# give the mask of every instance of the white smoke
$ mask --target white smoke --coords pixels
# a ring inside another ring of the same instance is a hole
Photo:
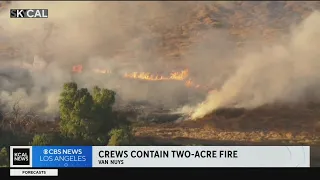
[[[317,101],[320,97],[319,89],[320,85],[320,77],[318,70],[320,67],[320,51],[318,50],[320,39],[320,12],[314,12],[299,25],[293,29],[287,42],[283,43],[275,44],[271,46],[264,46],[260,51],[245,51],[242,56],[234,56],[235,67],[232,75],[225,79],[220,89],[216,92],[208,95],[205,101],[192,109],[192,119],[200,118],[213,111],[218,108],[225,107],[233,107],[252,108],[269,103],[280,102],[288,103],[303,102],[310,100]]]
[[[63,83],[74,80],[82,87],[89,87],[96,85],[116,90],[123,101],[146,101],[170,107],[175,107],[193,98],[191,93],[183,92],[181,85],[171,83],[147,84],[104,75],[96,76],[88,71],[76,76],[71,73],[71,66],[78,64],[83,64],[84,68],[107,68],[119,75],[129,71],[145,71],[152,70],[160,73],[171,64],[187,65],[200,82],[215,87],[216,92],[209,94],[205,101],[195,107],[191,105],[182,108],[180,112],[190,112],[194,119],[202,117],[220,107],[241,107],[250,108],[277,101],[284,102],[303,102],[309,99],[315,100],[319,98],[318,83],[320,77],[317,72],[320,64],[318,60],[319,54],[318,47],[320,40],[319,34],[320,18],[319,12],[314,12],[297,27],[293,28],[289,38],[280,40],[270,47],[262,43],[260,49],[245,48],[239,52],[225,30],[208,30],[204,28],[200,31],[190,33],[188,39],[197,39],[187,47],[177,63],[168,62],[168,56],[164,56],[158,46],[166,46],[162,50],[176,48],[166,45],[166,41],[174,41],[176,36],[167,36],[164,41],[164,34],[170,34],[171,30],[179,28],[183,29],[189,27],[183,23],[194,14],[194,9],[202,6],[211,7],[215,2],[53,2],[22,2],[14,2],[0,14],[1,34],[6,36],[6,43],[18,49],[20,55],[12,59],[1,56],[1,64],[16,64],[31,68],[30,78],[22,72],[21,68],[12,68],[0,69],[0,73],[9,71],[10,78],[0,78],[2,86],[0,97],[2,103],[8,104],[22,97],[25,106],[49,113],[57,111],[58,97]],[[40,8],[49,9],[49,18],[43,19],[9,19],[9,8]],[[232,9],[237,3],[217,3],[225,9]],[[196,36],[201,33],[201,37]]]

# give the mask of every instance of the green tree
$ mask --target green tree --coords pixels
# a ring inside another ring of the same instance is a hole
[[[130,126],[122,126],[124,127],[112,129],[109,134],[110,136],[109,143],[108,141],[108,146],[116,146],[127,145],[131,145],[133,142],[133,137],[132,130]]]
[[[60,128],[61,134],[68,138],[77,139],[82,139],[89,142],[98,143],[106,143],[108,135],[107,137],[108,132],[114,125],[114,116],[112,110],[112,106],[115,101],[115,92],[107,89],[102,89],[96,86],[93,90],[93,94],[92,96],[86,88],[78,89],[77,84],[72,82],[64,84],[63,90],[60,96],[59,102],[60,104]]]
[[[39,146],[52,145],[53,139],[53,137],[49,135],[45,134],[36,134],[33,138],[32,143],[31,141],[30,145],[35,146]]]
[[[6,148],[4,146],[0,151],[0,166],[7,166],[5,167],[9,166],[9,156]]]
[[[104,132],[109,132],[115,125],[115,118],[116,118],[113,112],[112,111],[112,107],[115,102],[115,97],[116,93],[113,91],[106,89],[102,89],[96,86],[95,86],[93,90],[93,97],[94,105],[92,111],[93,116],[93,120],[91,126],[92,131],[97,133],[98,138],[102,136],[106,136],[103,138],[107,138],[107,133]]]
[[[86,88],[78,89],[76,83],[65,83],[62,92],[60,95],[59,104],[60,102],[60,114],[61,118],[60,123],[60,131],[64,136],[77,139],[78,138],[88,139],[88,130],[89,132],[87,121],[91,114],[91,108],[93,104],[92,97]]]

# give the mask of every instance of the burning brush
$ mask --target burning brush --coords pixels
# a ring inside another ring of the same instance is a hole
[[[169,76],[161,75],[156,75],[149,72],[137,72],[125,73],[121,76],[124,78],[135,79],[139,80],[152,81],[185,81],[185,85],[186,87],[190,87],[198,89],[202,89],[208,91],[210,89],[206,86],[202,86],[194,82],[189,78],[189,69],[185,69],[181,71],[172,72]],[[113,73],[110,70],[106,69],[93,69],[92,71],[95,73],[105,74],[109,74]],[[77,65],[73,66],[72,71],[74,73],[82,73],[83,71],[83,66],[81,65]]]

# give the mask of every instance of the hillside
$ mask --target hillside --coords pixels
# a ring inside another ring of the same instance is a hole
[[[203,29],[223,30],[228,32],[234,38],[233,42],[239,46],[246,43],[253,43],[251,40],[266,42],[272,45],[272,42],[277,40],[290,31],[294,24],[299,24],[315,10],[320,8],[320,2],[283,2],[279,1],[275,2],[250,2],[243,1],[239,2],[222,3],[209,2],[195,5],[179,23],[174,25],[171,29],[164,30],[160,28],[154,28],[160,32],[163,39],[161,49],[167,56],[178,58],[182,56],[186,48],[195,44],[200,43]],[[298,132],[303,131],[312,133],[316,132],[319,113],[317,108],[313,107],[317,105],[300,105],[296,106],[283,107],[271,106],[260,107],[252,110],[245,110],[236,116],[230,115],[227,111],[219,115],[206,116],[202,122],[207,122],[210,118],[215,123],[207,126],[214,126],[218,128],[232,129],[237,131],[244,130],[252,130],[264,127],[265,130],[284,131],[289,131],[294,130]],[[182,62],[185,59],[179,58]],[[174,126],[180,126],[175,124]]]
[[[220,144],[228,145],[235,144],[270,144],[268,145],[293,144],[320,145],[320,123],[319,118],[320,109],[318,103],[307,103],[305,104],[266,105],[252,109],[222,109],[196,121],[190,121],[166,123],[151,123],[137,125],[135,132],[136,136],[144,140],[156,143],[163,144],[171,143],[188,145],[197,144],[215,145]],[[182,23],[177,25],[176,29],[171,29],[166,33],[162,34],[164,39],[163,50],[168,56],[177,58],[183,60],[181,57],[188,47],[199,42],[209,37],[198,38],[206,34],[201,34],[203,28],[223,30],[228,32],[236,46],[241,47],[245,44],[255,43],[257,41],[272,45],[273,42],[277,42],[284,35],[289,32],[293,25],[300,23],[314,11],[320,8],[320,2],[295,2],[291,1],[287,2],[245,2],[223,3],[208,3],[204,5],[195,6]]]
[[[237,2],[212,2],[200,3],[195,6],[191,4],[192,8],[188,6],[188,13],[184,14],[184,18],[172,26],[167,27],[157,27],[157,21],[153,21],[154,25],[151,29],[159,33],[162,39],[162,51],[166,52],[168,56],[175,57],[179,57],[187,47],[194,43],[200,42],[202,38],[206,38],[202,32],[205,30],[216,29],[220,29],[227,30],[229,34],[233,36],[235,41],[240,45],[250,39],[261,40],[268,42],[271,42],[275,40],[280,36],[289,31],[289,27],[302,21],[315,10],[320,8],[320,2],[315,2],[271,1],[258,2],[242,1]]]
[[[8,61],[8,67],[3,67],[3,88],[1,87],[1,102],[9,104],[15,91],[26,96],[29,103],[27,107],[44,110],[58,107],[54,101],[61,89],[61,85],[67,81],[76,81],[80,88],[96,85],[115,91],[115,105],[113,110],[121,111],[134,125],[135,137],[144,144],[161,145],[171,144],[178,145],[233,145],[237,144],[290,145],[295,144],[320,145],[320,79],[318,71],[320,66],[318,62],[319,52],[319,14],[315,13],[320,7],[320,1],[273,1],[187,2],[134,2],[126,4],[107,2],[96,2],[92,4],[79,5],[79,10],[71,9],[76,20],[67,18],[70,12],[59,11],[58,15],[66,15],[65,19],[48,19],[48,23],[64,25],[65,29],[45,31],[39,27],[39,33],[23,31],[17,28],[17,34],[25,37],[26,45],[18,41],[33,61],[39,56],[46,61],[40,71],[34,71],[34,64],[28,64],[31,76],[18,77],[14,81],[5,79],[22,70],[10,69],[12,61]],[[2,123],[20,133],[26,131],[31,137],[36,133],[42,133],[46,131],[57,131],[56,123],[36,123],[28,116],[27,120],[20,120],[17,115],[11,123],[12,118]],[[171,110],[200,103],[195,109],[204,109],[204,113],[194,119],[191,112],[176,112],[172,114]],[[9,54],[20,53],[19,48],[12,48],[5,42],[0,45],[0,51]],[[92,16],[85,14],[81,16],[79,12],[85,6],[102,9]],[[6,138],[6,146],[12,139]],[[320,153],[315,152],[316,159]],[[77,22],[78,14],[81,21]]]

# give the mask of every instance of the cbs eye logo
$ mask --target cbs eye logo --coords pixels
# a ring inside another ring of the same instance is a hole
[[[47,149],[44,149],[43,152],[43,154],[47,155],[49,152]]]
[[[62,153],[61,149],[43,149],[43,151],[42,151],[44,155],[49,155],[47,154],[55,155],[62,154]]]

